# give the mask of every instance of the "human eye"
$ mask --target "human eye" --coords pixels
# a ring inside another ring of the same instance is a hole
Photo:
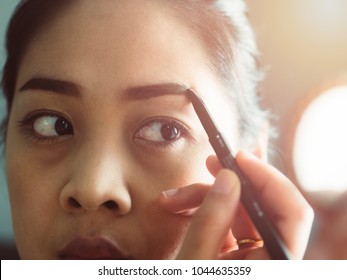
[[[174,143],[181,139],[188,136],[188,128],[180,122],[176,120],[167,118],[162,118],[158,119],[151,119],[144,122],[136,132],[134,136],[134,139],[146,142],[146,143],[155,145],[160,146],[166,146]]]
[[[38,111],[27,114],[19,123],[19,126],[23,129],[24,133],[28,136],[33,140],[42,141],[55,141],[62,140],[74,134],[73,128],[71,123],[68,118],[59,113],[50,111]]]

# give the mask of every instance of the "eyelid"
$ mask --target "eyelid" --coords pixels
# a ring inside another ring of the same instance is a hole
[[[157,116],[159,117],[151,117],[144,120],[136,127],[135,132],[136,133],[142,129],[143,128],[154,122],[159,122],[175,124],[179,127],[178,128],[182,129],[188,132],[192,131],[191,130],[186,124],[181,121],[171,117],[161,116]]]
[[[190,125],[189,125],[185,122],[177,118],[169,116],[164,116],[158,115],[160,116],[154,116],[146,118],[139,123],[135,128],[135,131],[137,131],[143,127],[147,124],[148,124],[155,121],[171,122],[176,123],[181,126],[182,126],[189,131],[193,130],[192,129]]]
[[[35,121],[40,118],[45,116],[50,117],[54,117],[63,118],[67,120],[71,125],[73,129],[73,125],[69,118],[64,114],[56,111],[43,109],[39,109],[41,110],[36,110],[31,112],[26,115],[20,120],[18,122],[18,126],[22,131],[26,137],[30,140],[34,142],[38,142],[46,144],[52,144],[60,142],[67,138],[70,138],[73,134],[62,135],[54,136],[43,136],[36,132],[33,126]]]
[[[149,145],[153,146],[162,147],[168,146],[177,143],[180,139],[185,138],[194,141],[194,139],[192,135],[191,130],[186,124],[181,121],[171,117],[163,116],[157,116],[159,117],[154,117],[148,118],[142,121],[137,127],[134,134],[133,139],[149,143]],[[153,141],[145,139],[146,138],[136,137],[137,133],[147,126],[154,122],[170,123],[180,130],[180,135],[176,138],[171,140],[163,141]]]
[[[51,110],[39,109],[41,110],[36,110],[31,112],[27,114],[20,120],[18,122],[19,125],[26,125],[31,123],[37,119],[44,116],[59,117],[65,118],[67,120],[71,123],[72,123],[68,117],[64,114],[56,111]]]

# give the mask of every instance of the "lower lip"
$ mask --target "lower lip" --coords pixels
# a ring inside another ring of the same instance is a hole
[[[102,238],[78,238],[71,242],[59,255],[59,259],[70,260],[103,260],[126,259],[118,249],[110,242]]]

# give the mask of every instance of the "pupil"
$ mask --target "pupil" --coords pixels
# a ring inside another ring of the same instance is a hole
[[[55,125],[55,129],[58,135],[61,135],[72,134],[72,128],[69,123],[65,119],[61,118],[60,118],[56,121]]]
[[[170,124],[166,124],[168,125],[163,125],[161,129],[161,133],[162,137],[166,140],[170,140],[174,139],[178,136],[179,132],[177,128]]]

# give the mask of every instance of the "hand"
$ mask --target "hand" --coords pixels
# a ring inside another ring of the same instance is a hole
[[[166,192],[160,197],[160,204],[169,211],[178,215],[191,215],[192,219],[185,239],[182,245],[178,258],[183,259],[270,259],[265,247],[255,249],[249,248],[238,250],[237,240],[244,239],[252,239],[257,240],[261,239],[246,212],[240,204],[240,183],[235,173],[229,170],[222,169],[217,158],[209,157],[206,164],[209,170],[216,178],[215,183],[211,186],[200,184],[195,184]],[[296,187],[281,173],[273,167],[268,165],[249,153],[241,152],[236,157],[236,161],[241,169],[253,184],[268,214],[294,258],[301,259],[306,249],[313,219],[313,211]]]

